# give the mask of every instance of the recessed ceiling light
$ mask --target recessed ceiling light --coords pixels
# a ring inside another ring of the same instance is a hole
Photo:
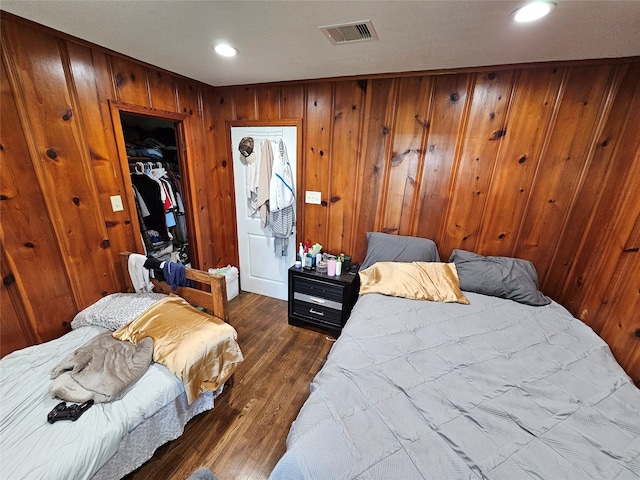
[[[230,57],[234,56],[238,54],[238,50],[235,48],[227,44],[219,44],[214,47],[215,52],[222,56]]]
[[[557,5],[553,2],[547,1],[535,1],[529,3],[518,9],[513,13],[515,22],[531,22],[543,17],[549,13]]]

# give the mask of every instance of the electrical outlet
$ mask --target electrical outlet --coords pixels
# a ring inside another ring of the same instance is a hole
[[[306,191],[305,194],[305,202],[309,204],[321,204],[321,192],[311,191]]]
[[[116,212],[124,210],[122,201],[121,196],[117,195],[115,196],[111,196],[110,198],[113,212]]]

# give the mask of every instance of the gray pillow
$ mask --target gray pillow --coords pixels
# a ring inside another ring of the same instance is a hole
[[[454,249],[448,261],[455,263],[460,281],[461,290],[509,299],[525,304],[535,306],[542,306],[551,303],[551,299],[538,290],[538,279],[536,269],[530,261],[508,257],[501,257],[483,256],[475,253],[462,250]]]
[[[366,256],[361,266],[361,270],[381,261],[390,262],[403,262],[408,263],[416,261],[431,262],[441,262],[435,242],[430,239],[415,237],[389,234],[378,232],[367,232],[367,239],[368,244]]]
[[[148,293],[114,293],[102,298],[95,303],[84,309],[77,314],[71,322],[71,326],[74,330],[84,326],[100,326],[108,329],[114,331],[133,320],[156,302],[166,297],[166,295],[152,292]]]

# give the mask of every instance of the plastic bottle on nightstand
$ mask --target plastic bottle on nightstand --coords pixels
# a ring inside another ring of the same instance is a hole
[[[301,261],[303,266],[304,266],[305,258],[305,250],[301,241],[299,244],[299,252],[298,257],[299,255],[299,260]]]
[[[342,265],[342,260],[340,256],[337,259],[335,274],[336,276],[340,276],[341,275]]]

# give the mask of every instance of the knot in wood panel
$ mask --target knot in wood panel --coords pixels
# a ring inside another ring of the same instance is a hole
[[[491,136],[489,139],[490,140],[497,140],[502,137],[506,135],[506,129],[500,129],[493,132],[492,138]]]
[[[72,109],[67,109],[65,113],[63,114],[62,119],[65,121],[69,121],[73,115],[73,113]]]
[[[123,84],[124,82],[124,78],[122,74],[118,72],[117,74],[116,72],[115,79],[116,87],[120,88]]]
[[[424,120],[420,118],[419,114],[416,114],[414,118],[424,129],[428,129],[430,126],[430,121],[428,120]]]
[[[57,156],[58,157],[57,153],[54,149],[48,148],[45,153],[47,157],[53,160],[57,160]]]
[[[396,154],[391,160],[391,166],[396,166],[400,164],[404,160],[406,156],[412,153],[416,155],[419,155],[420,151],[417,149],[408,149],[404,151],[404,152]]]

